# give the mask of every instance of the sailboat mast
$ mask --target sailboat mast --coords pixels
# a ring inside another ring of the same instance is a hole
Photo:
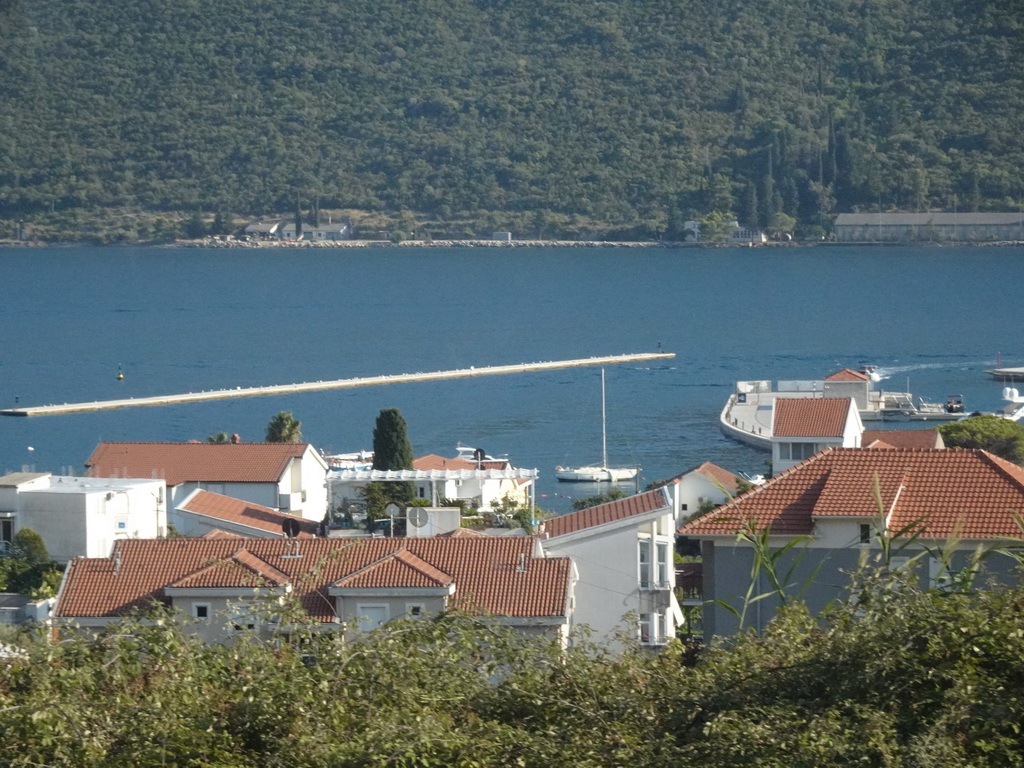
[[[602,467],[605,468],[608,466],[606,441],[606,415],[605,392],[605,370],[602,366],[601,373],[601,402],[602,424]]]

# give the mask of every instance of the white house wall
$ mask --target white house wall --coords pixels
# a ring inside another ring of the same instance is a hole
[[[639,537],[654,533],[655,522],[648,522],[639,526],[611,526],[603,530],[597,528],[584,537],[567,536],[541,542],[547,556],[567,556],[573,559],[579,574],[575,590],[574,626],[587,625],[593,632],[593,639],[599,642],[613,642],[614,635],[622,630],[633,631],[638,614],[658,610],[664,613],[667,621],[666,634],[672,636],[675,627],[670,608],[671,590],[641,589],[639,567]],[[666,513],[660,533],[651,537],[653,542],[667,543],[669,556],[669,579],[673,577],[673,515]],[[632,618],[633,624],[626,624],[626,617]],[[652,569],[655,550],[652,545]]]
[[[717,506],[731,499],[729,490],[714,482],[702,473],[694,471],[685,475],[670,490],[670,495],[673,499],[673,509],[675,510],[676,524],[680,525],[686,520],[697,512],[703,502],[710,501]]]
[[[153,538],[165,534],[166,518],[163,501],[163,482],[144,482],[129,488],[119,487],[88,489],[36,490],[20,494],[16,528],[32,528],[41,535],[52,559],[64,562],[76,556],[108,557],[115,538]]]

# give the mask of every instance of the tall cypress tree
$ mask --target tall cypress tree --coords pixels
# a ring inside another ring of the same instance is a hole
[[[399,410],[394,408],[382,409],[377,418],[373,434],[373,446],[374,456],[372,468],[382,470],[413,469],[412,449],[407,434],[407,423]]]
[[[374,455],[372,468],[376,470],[392,470],[413,469],[413,458],[412,449],[407,433],[407,423],[399,410],[394,408],[382,409],[377,418],[373,434],[373,449]],[[415,486],[409,482],[384,482],[383,494],[388,500],[406,504],[415,497]]]

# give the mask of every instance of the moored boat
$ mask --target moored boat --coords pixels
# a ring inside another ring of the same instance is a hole
[[[634,479],[639,472],[639,467],[619,468],[608,467],[607,454],[605,391],[605,370],[601,368],[601,404],[602,426],[602,462],[599,466],[563,467],[558,465],[555,469],[555,476],[557,480],[565,482],[621,482]]]

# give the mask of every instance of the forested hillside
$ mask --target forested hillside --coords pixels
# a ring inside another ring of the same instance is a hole
[[[0,0],[0,221],[56,215],[72,220],[86,211],[109,208],[251,216],[301,207],[413,213],[438,221],[471,220],[481,226],[563,231],[592,227],[609,234],[674,237],[687,216],[730,210],[746,223],[768,228],[779,211],[796,218],[806,234],[828,227],[836,212],[858,210],[1018,210],[1024,195],[1024,8],[1018,0],[625,0],[614,2],[583,0],[206,0],[93,2],[85,0]]]

